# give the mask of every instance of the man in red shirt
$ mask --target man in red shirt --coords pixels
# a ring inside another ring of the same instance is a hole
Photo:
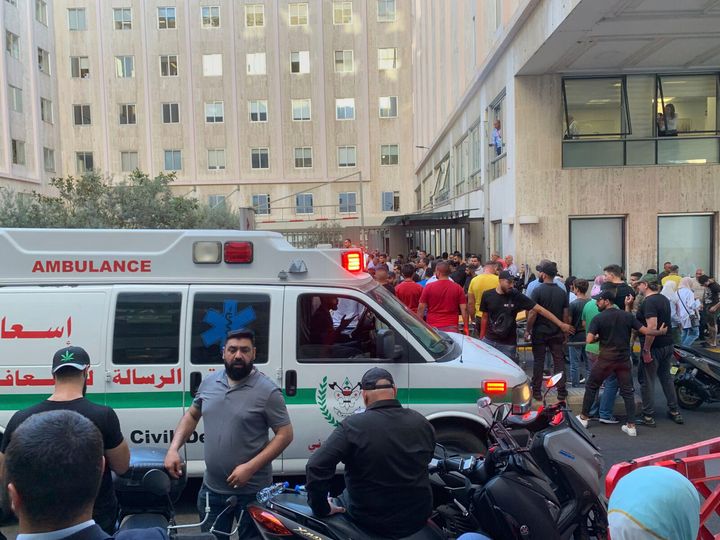
[[[468,334],[468,326],[467,301],[463,289],[453,281],[449,279],[450,269],[448,262],[442,261],[436,265],[437,281],[427,284],[422,292],[417,310],[418,316],[423,317],[427,308],[427,315],[426,320],[428,324],[440,330],[448,332],[458,332],[458,312],[462,315],[465,333]]]
[[[402,282],[395,286],[395,294],[400,301],[412,311],[416,312],[418,307],[420,298],[423,291],[423,287],[414,281],[413,277],[415,272],[415,269],[412,264],[403,264],[401,271],[403,278]]]

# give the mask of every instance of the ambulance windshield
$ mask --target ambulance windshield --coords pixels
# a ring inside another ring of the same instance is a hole
[[[382,286],[378,285],[367,293],[379,304],[395,317],[407,331],[415,337],[422,345],[435,359],[439,359],[448,353],[452,346],[451,342],[443,338],[441,334],[421,320],[402,303]]]

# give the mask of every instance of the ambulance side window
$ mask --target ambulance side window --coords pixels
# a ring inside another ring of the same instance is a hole
[[[191,364],[222,364],[221,348],[224,344],[227,331],[243,328],[251,329],[255,334],[255,345],[258,352],[254,363],[259,364],[268,363],[271,296],[265,294],[243,293],[199,293],[194,296],[192,312]]]
[[[144,293],[119,293],[117,299],[115,313],[113,344],[113,363],[117,365],[161,364],[177,364],[179,355],[179,343],[182,295],[177,293],[142,292]]]

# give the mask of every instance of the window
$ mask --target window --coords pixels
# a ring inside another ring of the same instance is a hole
[[[49,52],[43,49],[38,47],[37,51],[38,55],[38,67],[41,72],[50,75],[50,56]]]
[[[503,244],[502,223],[501,219],[496,221],[492,221],[491,224],[492,232],[491,230],[492,238],[492,251],[499,253],[503,253]]]
[[[182,155],[181,150],[177,149],[170,150],[164,150],[164,169],[169,171],[173,171],[182,170]]]
[[[11,108],[14,112],[23,113],[23,107],[22,90],[9,84],[9,100]]]
[[[20,140],[12,139],[11,143],[12,163],[18,165],[26,165],[25,142]]]
[[[589,218],[570,218],[570,275],[592,280],[595,276],[603,274],[603,268],[612,262],[625,268],[624,249],[624,217],[591,217]],[[602,250],[596,249],[599,245],[603,246]]]
[[[335,51],[335,73],[349,73],[353,72],[353,50],[341,50],[339,51]]]
[[[220,6],[202,6],[201,9],[202,24],[202,28],[220,28]]]
[[[289,22],[290,26],[307,25],[308,23],[308,3],[291,3],[288,5],[289,17]]]
[[[206,123],[220,123],[224,122],[224,101],[213,101],[211,102],[205,102],[205,115]]]
[[[396,18],[396,4],[395,0],[377,0],[377,18],[378,22],[394,22]]]
[[[296,100],[291,100],[292,112],[292,121],[311,121],[311,99],[298,99]]]
[[[179,123],[179,103],[162,103],[162,113],[163,123],[169,124],[170,123]]]
[[[134,56],[115,56],[116,70],[116,74],[117,78],[133,78],[135,74],[134,71]]]
[[[261,215],[269,215],[271,211],[270,210],[270,199],[269,194],[253,194],[252,197],[252,205],[254,209],[256,214]]]
[[[158,7],[158,29],[172,29],[176,28],[176,7]]]
[[[291,73],[300,74],[306,74],[310,72],[310,62],[309,51],[298,51],[294,52],[291,52]]]
[[[122,104],[118,107],[120,108],[119,121],[120,125],[129,125],[136,124],[136,104]]]
[[[68,8],[68,29],[71,31],[83,31],[87,30],[86,12],[86,8]]]
[[[336,120],[353,120],[355,117],[355,102],[354,98],[344,98],[340,99],[336,99]]]
[[[222,54],[208,54],[203,56],[203,75],[207,77],[214,76],[222,76],[223,71],[222,60]]]
[[[92,171],[94,168],[93,152],[76,152],[76,167],[77,173],[81,174]]]
[[[379,118],[392,118],[397,117],[397,96],[387,96],[379,98]]]
[[[19,47],[19,37],[15,34],[11,32],[6,30],[6,50],[13,58],[18,59],[20,54]]]
[[[226,166],[225,153],[225,149],[208,149],[208,170],[224,170]]]
[[[192,316],[192,331],[190,356],[192,364],[215,364],[222,367],[222,348],[225,344],[225,336],[228,331],[246,327],[254,332],[257,351],[256,364],[266,364],[272,347],[269,340],[271,302],[270,295],[243,291],[230,293],[226,292],[196,292],[193,299]],[[243,321],[241,317],[233,318],[223,315],[229,312],[248,315],[247,322]]]
[[[565,139],[573,139],[583,137],[618,137],[629,133],[628,127],[625,94],[623,83],[624,79],[619,77],[611,78],[575,79],[564,79],[563,84],[563,96],[565,108],[564,129]],[[652,99],[651,95],[646,99]]]
[[[40,98],[40,103],[41,117],[42,121],[52,124],[53,122],[53,116],[52,101],[48,99],[44,98]]]
[[[658,269],[664,261],[671,261],[679,266],[679,274],[683,276],[695,274],[696,269],[700,268],[704,270],[706,275],[714,275],[713,262],[715,246],[713,231],[714,230],[713,215],[684,215],[658,216],[658,262]]]
[[[390,191],[388,192],[382,192],[381,208],[383,212],[400,211],[400,193],[397,191]]]
[[[252,148],[251,151],[251,169],[269,169],[269,148]]]
[[[300,148],[295,148],[294,150],[295,168],[312,168],[312,147],[302,147]]]
[[[177,364],[179,359],[180,330],[182,306],[182,295],[178,293],[145,292],[119,293],[117,297],[114,322],[112,362],[117,365],[166,364]]]
[[[161,55],[160,58],[160,77],[173,77],[178,76],[178,59],[177,55]]]
[[[223,195],[208,195],[208,205],[211,209],[219,207],[225,207],[226,197]]]
[[[398,145],[381,145],[381,165],[398,165]]]
[[[113,8],[114,26],[115,30],[130,30],[132,27],[132,17],[131,8]]]
[[[249,103],[249,110],[250,122],[267,122],[268,116],[268,105],[267,100],[251,100]]]
[[[43,146],[43,156],[44,170],[47,172],[55,172],[55,157],[54,150]]]
[[[247,69],[247,75],[264,75],[266,72],[266,54],[263,52],[259,53],[249,53],[246,55]]]
[[[303,193],[296,195],[296,214],[310,214],[314,213],[313,202],[313,194],[309,193]]]
[[[658,136],[673,136],[679,133],[703,133],[716,134],[717,126],[717,119],[715,109],[717,102],[717,75],[672,76],[657,76],[657,102],[656,121]]]
[[[356,167],[356,146],[338,146],[337,150],[338,158],[338,167],[342,168],[349,167]]]
[[[47,2],[44,0],[35,0],[35,12],[36,20],[42,24],[46,26],[48,25],[48,17]]]
[[[131,172],[139,168],[138,155],[137,151],[122,151],[121,154],[121,172]]]
[[[90,105],[73,105],[74,121],[74,125],[91,125],[91,114]]]
[[[353,213],[357,212],[357,194],[354,192],[341,192],[339,195],[339,213]]]
[[[90,74],[90,67],[89,58],[85,56],[79,57],[70,57],[71,63],[71,78],[89,78]]]
[[[334,1],[333,4],[333,24],[338,25],[350,24],[352,21],[352,1]]]
[[[397,68],[397,48],[378,48],[378,70],[393,70]]]
[[[246,27],[264,27],[264,4],[251,4],[245,6]]]

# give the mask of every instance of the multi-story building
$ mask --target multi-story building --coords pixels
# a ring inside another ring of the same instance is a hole
[[[379,248],[387,243],[379,227],[387,216],[406,210],[412,191],[411,4],[394,0],[311,1],[261,0],[114,0],[106,1],[56,0],[46,3],[47,37],[34,29],[30,34],[40,47],[47,41],[57,89],[54,123],[62,138],[55,146],[55,175],[78,174],[93,168],[117,178],[137,168],[152,175],[165,171],[177,171],[176,191],[211,203],[255,208],[257,227],[291,232],[291,241],[314,243],[320,231],[352,237],[357,243],[360,226],[376,233],[368,239]],[[21,72],[19,62],[5,53],[6,73]],[[42,78],[28,61],[24,71],[30,80]],[[21,41],[36,23],[18,24]],[[31,0],[15,0],[19,7],[29,15]],[[5,1],[6,27],[11,9]],[[46,178],[36,175],[42,187]]]
[[[434,0],[413,1],[414,123],[415,206],[422,214],[404,228],[409,243],[421,245],[433,252],[454,249],[515,254],[516,261],[534,266],[541,257],[556,260],[564,274],[591,278],[609,263],[620,263],[629,271],[642,271],[672,260],[685,275],[699,267],[708,272],[719,271],[718,214],[720,207],[720,137],[718,113],[718,73],[720,69],[720,2],[703,0],[677,2],[670,0],[515,0],[438,2]]]

